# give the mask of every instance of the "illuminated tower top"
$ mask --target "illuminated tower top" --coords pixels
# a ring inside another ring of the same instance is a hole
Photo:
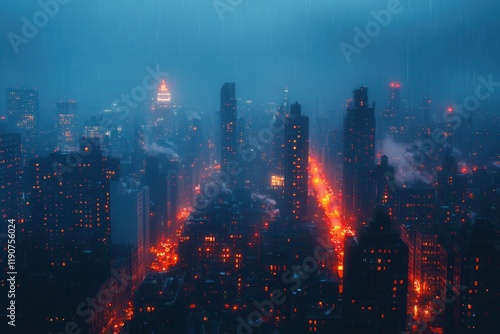
[[[168,87],[165,81],[166,80],[162,80],[161,84],[158,90],[157,98],[157,102],[160,107],[166,107],[170,106],[171,100],[171,95]]]

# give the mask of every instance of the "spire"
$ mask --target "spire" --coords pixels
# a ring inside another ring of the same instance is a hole
[[[162,81],[158,90],[157,99],[158,105],[161,106],[169,106],[171,101],[171,95],[169,91],[169,89],[164,79]]]
[[[168,88],[166,84],[165,80],[162,80],[159,90],[161,92],[168,92]]]

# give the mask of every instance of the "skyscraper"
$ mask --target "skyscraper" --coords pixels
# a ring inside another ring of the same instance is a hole
[[[149,256],[149,250],[151,246],[150,235],[150,218],[149,209],[150,205],[149,194],[149,187],[136,184],[130,180],[121,180],[111,182],[111,242],[115,246],[128,247],[135,256],[132,256],[133,275],[140,281],[144,279]]]
[[[23,89],[13,88],[11,89],[7,89],[7,117],[11,127],[22,134],[22,145],[23,161],[25,162],[34,155],[36,148],[35,137],[37,125],[39,108],[38,89]]]
[[[400,93],[401,87],[400,83],[391,82],[390,85],[390,90],[389,99],[386,108],[384,108],[381,117],[381,122],[378,134],[382,135],[386,135],[388,134],[392,136],[398,133],[398,129],[397,126],[402,120],[400,113],[401,109],[401,104]]]
[[[343,192],[344,208],[347,214],[352,215],[360,221],[365,221],[373,209],[372,204],[373,203],[372,178],[374,167],[375,143],[375,128],[374,105],[368,107],[368,97],[367,88],[364,86],[353,91],[354,98],[352,104],[347,109],[347,113],[344,122],[344,150],[343,173]]]
[[[119,164],[111,163],[113,159],[103,157],[98,143],[82,139],[80,143],[79,157],[80,163],[67,165],[68,161],[73,162],[77,153],[54,153],[46,157],[40,157],[29,161],[27,172],[26,185],[30,214],[30,226],[34,239],[33,246],[38,250],[32,254],[36,257],[33,264],[43,270],[47,268],[59,269],[78,262],[92,254],[92,259],[105,259],[109,256],[108,249],[110,233],[110,182],[113,177],[119,177]]]
[[[235,158],[235,156],[237,141],[237,105],[235,94],[235,83],[225,83],[221,89],[220,110],[220,117],[221,143],[220,141],[221,149],[221,170],[226,172],[228,163]]]
[[[156,244],[169,235],[176,227],[177,204],[178,198],[178,189],[179,161],[175,160],[170,160],[166,154],[161,154],[147,157],[145,174],[144,179],[144,184],[150,187],[150,195],[152,216],[151,221],[151,243]]]
[[[0,236],[0,247],[3,251],[3,254],[8,255],[10,241],[7,238],[7,225],[9,219],[14,219],[17,233],[15,242],[18,250],[17,257],[22,258],[22,252],[25,247],[24,242],[24,236],[21,235],[21,223],[23,223],[22,182],[21,142],[20,134],[8,132],[0,128],[0,219],[2,219],[2,229],[0,233],[5,235],[5,239]],[[7,270],[0,271],[0,286],[6,286]],[[0,258],[0,265],[4,268],[8,268],[7,262],[8,260],[7,255]],[[7,307],[7,300],[0,302],[0,306]]]
[[[284,196],[285,210],[284,217],[288,218],[291,222],[308,219],[308,167],[309,145],[309,117],[301,115],[301,105],[297,103],[291,105],[290,114],[287,118],[287,122],[285,126],[285,191]]]
[[[344,270],[344,299],[345,323],[349,333],[399,333],[405,329],[406,321],[408,278],[408,248],[399,237],[397,232],[391,230],[388,213],[386,207],[378,207],[375,218],[367,228],[363,229],[358,237],[350,236],[346,238],[345,245]]]
[[[436,200],[439,210],[439,218],[443,223],[468,224],[469,219],[467,213],[467,207],[466,203],[467,195],[467,180],[465,176],[459,173],[458,169],[458,165],[454,157],[450,155],[447,155],[444,160],[442,170],[438,173],[436,191]]]
[[[14,218],[17,220],[21,219],[22,207],[22,173],[21,150],[21,137],[19,133],[15,133],[4,131],[0,129],[0,213],[1,217],[5,222],[8,219]]]
[[[69,101],[65,102],[60,102],[56,104],[57,124],[57,143],[59,150],[63,152],[67,152],[76,151],[78,147],[78,136],[77,132],[78,128],[77,121],[77,105],[76,101]]]
[[[288,113],[289,104],[288,103],[288,87],[283,92],[283,102],[279,107],[273,118],[274,135],[272,145],[271,167],[274,176],[278,178],[284,176],[285,150],[284,129],[286,117]]]

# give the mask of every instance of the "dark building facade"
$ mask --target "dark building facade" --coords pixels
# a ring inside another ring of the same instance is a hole
[[[23,175],[21,156],[21,137],[19,133],[8,132],[0,130],[0,213],[4,221],[11,218],[14,218],[18,220],[22,218],[22,173]]]
[[[346,213],[355,217],[361,222],[366,221],[373,209],[373,190],[372,180],[374,167],[375,145],[375,125],[374,106],[368,107],[368,92],[365,86],[353,91],[354,97],[351,106],[348,107],[346,116],[344,122],[344,149],[343,172],[343,194],[344,206]]]
[[[376,219],[370,223],[368,228],[357,237],[347,237],[345,244],[344,273],[344,283],[343,296],[346,331],[354,333],[399,333],[405,330],[407,302],[408,280],[408,248],[399,237],[397,232],[392,231],[390,227],[390,220],[386,208],[382,207],[377,210]]]
[[[12,129],[19,131],[22,135],[22,141],[23,163],[26,163],[27,159],[33,156],[37,148],[35,134],[36,136],[39,108],[39,97],[37,89],[27,89],[14,88],[10,89],[7,89],[7,119]]]
[[[77,151],[78,142],[78,138],[77,109],[77,105],[76,101],[68,101],[66,102],[62,102],[56,103],[57,129],[57,145],[60,151],[65,152]]]
[[[238,139],[237,122],[237,103],[235,93],[235,83],[225,83],[221,89],[220,100],[220,133],[221,139],[220,143],[221,151],[221,170],[226,172],[228,163],[235,158],[236,147]]]
[[[308,216],[308,167],[309,145],[309,118],[302,115],[300,104],[296,103],[291,105],[290,114],[287,118],[288,122],[285,126],[285,191],[284,195],[285,211],[284,216],[292,221],[305,220]]]

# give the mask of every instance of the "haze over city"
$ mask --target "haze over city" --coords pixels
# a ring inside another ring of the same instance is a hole
[[[323,334],[340,333],[429,334],[496,333],[500,307],[500,67],[500,3],[495,0],[306,0],[280,1],[258,0],[53,0],[23,1],[5,0],[0,3],[0,315],[0,333],[97,334]]]

